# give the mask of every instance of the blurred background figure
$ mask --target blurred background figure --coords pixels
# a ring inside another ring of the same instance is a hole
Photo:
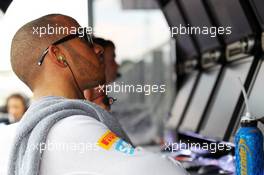
[[[85,99],[90,101],[98,105],[105,110],[110,111],[111,107],[111,105],[108,100],[108,98],[104,91],[103,91],[98,88],[92,88],[94,89],[89,89],[84,91],[84,95]]]
[[[116,60],[116,56],[115,49],[116,51],[115,45],[112,41],[103,39],[104,38],[99,38],[95,37],[94,40],[95,43],[102,46],[104,49],[103,59],[104,61],[105,66],[106,84],[107,84],[111,83],[117,79],[120,75],[118,72],[119,65],[117,64]]]
[[[28,101],[26,97],[24,97],[24,95],[17,93],[11,95],[7,98],[6,103],[2,111],[3,112],[0,117],[0,122],[7,124],[18,122],[22,117],[25,112],[26,112],[27,108],[27,101]]]
[[[109,84],[115,81],[120,75],[118,72],[119,65],[117,64],[116,59],[115,46],[113,42],[109,40],[106,40],[102,38],[94,37],[96,38],[93,38],[94,43],[95,43],[101,46],[104,50],[102,60],[104,62],[105,66],[105,74],[106,84]],[[107,97],[107,95],[101,90],[97,86],[97,88],[86,90],[84,91],[84,95],[86,99],[98,105],[104,109],[108,111],[110,111],[111,107],[111,105],[115,100],[112,98]]]

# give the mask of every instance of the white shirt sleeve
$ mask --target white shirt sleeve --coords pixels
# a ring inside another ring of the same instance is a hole
[[[102,123],[92,118],[85,116],[75,116],[66,118],[56,123],[50,131],[45,145],[41,145],[41,150],[43,151],[43,155],[41,165],[40,175],[119,175],[184,175],[188,173],[180,166],[178,162],[170,160],[170,159],[157,154],[151,153],[139,148],[134,148],[129,144],[119,138]]]

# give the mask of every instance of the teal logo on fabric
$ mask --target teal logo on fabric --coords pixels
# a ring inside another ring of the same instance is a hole
[[[127,154],[132,155],[134,154],[135,148],[132,148],[134,147],[130,144],[121,139],[117,142],[115,149],[120,152]]]

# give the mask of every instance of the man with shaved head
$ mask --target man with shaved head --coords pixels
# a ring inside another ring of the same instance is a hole
[[[187,173],[176,162],[171,160],[132,146],[129,139],[123,131],[116,119],[107,112],[95,104],[84,99],[83,91],[97,86],[104,83],[104,66],[100,58],[103,51],[101,47],[93,43],[92,38],[85,29],[79,30],[80,26],[72,17],[56,14],[51,14],[27,23],[18,30],[12,41],[11,60],[13,71],[33,92],[34,100],[20,122],[0,129],[0,175],[7,175],[128,175],[179,175]],[[40,36],[39,30],[43,30]]]
[[[28,23],[18,30],[13,39],[11,51],[11,62],[13,70],[16,74],[33,92],[35,98],[51,95],[61,96],[69,98],[82,98],[83,96],[79,90],[87,89],[104,83],[104,67],[98,58],[103,50],[99,45],[93,45],[90,43],[86,43],[85,39],[76,37],[56,45],[51,44],[68,35],[73,26],[77,29],[81,26],[72,18],[60,15],[49,15]],[[69,29],[68,32],[65,30],[61,30],[55,34],[45,34],[40,37],[36,34],[33,33],[33,28],[42,28],[47,26],[54,28],[65,27]],[[48,51],[41,66],[38,65],[38,59],[42,53],[47,48]],[[58,59],[60,57],[65,58],[65,62]],[[72,73],[69,69],[69,64],[72,69]],[[67,61],[68,65],[64,65]]]

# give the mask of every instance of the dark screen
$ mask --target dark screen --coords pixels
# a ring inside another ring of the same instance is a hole
[[[196,27],[199,26],[200,28],[207,27],[212,27],[212,23],[210,21],[209,17],[203,4],[202,1],[198,0],[181,0],[179,1],[181,5],[185,15],[188,21],[191,25]],[[217,37],[212,37],[209,35],[193,35],[193,36],[196,40],[201,53],[205,52],[211,49],[219,48],[220,46]]]
[[[205,0],[205,2],[208,6],[210,11],[212,14],[212,16],[217,23],[218,27],[232,27],[232,34],[230,35],[223,35],[225,43],[229,44],[236,41],[241,39],[242,38],[247,37],[252,34],[252,31],[244,12],[240,4],[239,0]]]
[[[204,136],[217,139],[222,140],[224,136],[230,121],[241,92],[240,85],[238,79],[239,76],[244,84],[245,81],[251,66],[252,61],[252,57],[249,58],[242,60],[238,62],[228,65],[224,70],[222,75],[222,81],[214,95],[213,100],[209,107],[206,117],[207,121],[204,122],[202,128],[200,132]]]
[[[180,131],[191,131],[196,132],[197,128],[198,130],[198,125],[205,109],[211,93],[216,82],[218,76],[220,72],[220,66],[216,66],[213,70],[202,73],[196,89],[193,95],[189,106],[186,112],[183,122],[180,127]]]
[[[4,12],[6,12],[7,8],[8,8],[12,1],[13,0],[3,0],[5,1],[0,1],[0,9]]]
[[[181,59],[183,58],[186,59],[197,57],[198,54],[196,49],[193,43],[193,41],[190,35],[177,35],[176,39],[177,41],[177,47],[178,51],[181,56],[180,60]],[[170,27],[178,27],[181,25],[185,26],[186,24],[180,12],[179,8],[176,3],[175,0],[172,0],[162,9],[165,16],[167,20]]]
[[[262,27],[262,30],[264,30],[264,11],[263,9],[264,5],[264,1],[262,0],[249,0],[251,4],[251,5],[256,13],[257,16],[260,23]]]
[[[178,26],[179,24],[183,24],[184,26],[185,22],[183,18],[175,1],[173,0],[172,0],[163,8],[163,12],[165,15],[169,24],[169,26]]]

